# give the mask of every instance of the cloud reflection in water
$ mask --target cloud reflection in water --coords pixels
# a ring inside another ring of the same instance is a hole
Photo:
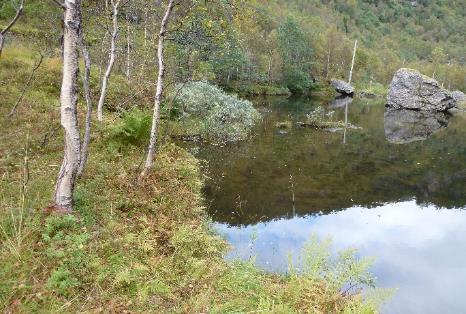
[[[441,209],[431,206],[420,207],[414,200],[384,205],[376,208],[354,207],[327,215],[277,220],[241,228],[218,224],[216,226],[220,233],[225,235],[234,248],[228,257],[246,259],[253,255],[256,259],[256,263],[264,269],[274,271],[286,271],[288,267],[287,255],[292,254],[295,260],[305,242],[314,234],[321,238],[331,236],[335,250],[354,246],[363,256],[373,256],[377,258],[372,270],[380,287],[396,287],[400,289],[385,308],[383,312],[392,313],[466,313],[466,299],[464,295],[466,288],[466,211]]]

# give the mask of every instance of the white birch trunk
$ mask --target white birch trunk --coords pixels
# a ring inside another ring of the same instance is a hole
[[[164,89],[163,81],[165,73],[164,62],[164,41],[166,34],[167,25],[174,6],[174,0],[170,0],[161,24],[159,36],[158,47],[158,59],[159,69],[158,74],[157,87],[154,104],[152,123],[149,146],[146,160],[144,168],[141,174],[143,178],[152,167],[156,149],[157,139],[157,133],[160,115],[160,105],[162,100],[163,94],[163,87]]]
[[[88,49],[82,37],[81,39],[81,49],[84,61],[85,69],[83,80],[83,85],[86,103],[87,105],[85,126],[85,130],[83,142],[81,148],[81,157],[80,164],[78,170],[78,177],[82,176],[87,160],[91,134],[92,103],[91,99],[90,90],[90,80],[91,62]]]
[[[355,56],[357,48],[357,39],[355,42],[353,54],[352,60],[350,73],[349,78],[349,79],[348,83],[351,83],[352,79],[354,64],[355,60]]]
[[[111,47],[109,55],[109,60],[106,71],[104,75],[102,80],[102,84],[100,96],[97,108],[97,115],[99,121],[103,121],[103,107],[105,100],[108,85],[108,81],[110,77],[112,71],[116,56],[116,41],[118,34],[118,11],[120,0],[111,0],[112,9],[113,13],[113,29],[111,37]]]
[[[147,61],[147,44],[148,30],[148,26],[147,22],[148,18],[148,12],[149,8],[147,6],[145,11],[144,28],[144,33],[143,56],[144,54],[143,61],[141,67],[141,76],[143,76],[144,75],[145,65]]]
[[[126,72],[126,76],[129,80],[130,75],[131,61],[130,63],[131,43],[131,36],[130,32],[131,32],[130,26],[130,22],[128,20],[127,23],[127,59]]]
[[[101,43],[100,59],[99,64],[99,85],[101,84],[102,80],[102,70],[104,62],[105,47],[104,43],[106,42],[107,34],[108,32],[106,31],[104,35],[103,39]]]
[[[73,194],[81,155],[80,150],[80,136],[78,124],[77,109],[78,86],[79,56],[78,50],[80,41],[81,31],[81,0],[64,0],[64,26],[63,49],[63,74],[60,99],[61,109],[61,124],[64,130],[64,137],[65,145],[63,162],[56,182],[55,191],[55,203],[57,211],[68,212],[72,211],[73,205]]]

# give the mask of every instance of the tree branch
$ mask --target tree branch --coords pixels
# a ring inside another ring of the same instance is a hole
[[[24,0],[22,0],[19,8],[17,9],[16,14],[12,21],[7,26],[7,27],[0,32],[1,35],[5,35],[5,33],[9,31],[9,30],[17,21],[22,13],[24,9]]]
[[[39,59],[34,66],[32,71],[23,89],[21,94],[12,108],[9,114],[8,113],[8,118],[11,118],[15,113],[18,106],[21,102],[28,89],[33,78],[35,73],[38,69],[42,63],[44,56],[42,52],[38,52],[40,53],[40,55]]]

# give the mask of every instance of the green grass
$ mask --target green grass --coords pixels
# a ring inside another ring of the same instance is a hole
[[[361,84],[357,86],[356,93],[357,96],[366,97],[377,97],[379,98],[386,97],[388,93],[388,86],[385,86],[379,83],[375,83],[369,84],[365,83],[367,84]]]
[[[136,312],[213,313],[268,312],[286,313],[315,312],[375,313],[381,299],[380,295],[372,298],[356,290],[343,294],[343,286],[353,284],[357,287],[373,285],[367,270],[370,261],[357,258],[353,251],[347,251],[337,258],[328,254],[330,244],[312,239],[304,254],[308,266],[303,273],[291,273],[286,276],[268,274],[257,269],[252,262],[226,262],[223,258],[228,246],[213,230],[204,209],[201,189],[203,184],[198,161],[183,149],[169,142],[160,147],[153,172],[141,183],[137,179],[144,153],[144,144],[139,142],[138,124],[144,127],[145,123],[133,123],[116,150],[112,144],[126,119],[114,113],[107,113],[105,125],[94,124],[88,165],[76,188],[76,205],[74,215],[58,216],[45,214],[44,210],[51,203],[54,183],[62,157],[62,132],[59,127],[58,85],[60,66],[59,58],[47,58],[33,86],[11,119],[6,116],[20,91],[33,63],[33,54],[23,48],[5,49],[0,64],[0,92],[0,257],[0,307],[7,312]],[[82,122],[84,105],[80,103],[80,117]]]

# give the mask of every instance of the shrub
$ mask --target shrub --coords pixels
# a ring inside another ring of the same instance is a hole
[[[242,140],[246,138],[252,129],[255,123],[261,116],[249,101],[240,99],[235,95],[228,95],[223,90],[218,87],[205,82],[198,81],[181,86],[177,90],[181,89],[177,98],[177,103],[181,110],[184,119],[190,118],[201,119],[200,128],[201,135],[207,140],[215,142],[226,142]]]
[[[133,110],[125,112],[120,122],[113,126],[109,126],[110,140],[110,146],[119,150],[120,150],[126,147],[135,146],[141,146],[147,143],[148,139],[149,139],[152,119],[151,115],[138,109],[133,109]]]

